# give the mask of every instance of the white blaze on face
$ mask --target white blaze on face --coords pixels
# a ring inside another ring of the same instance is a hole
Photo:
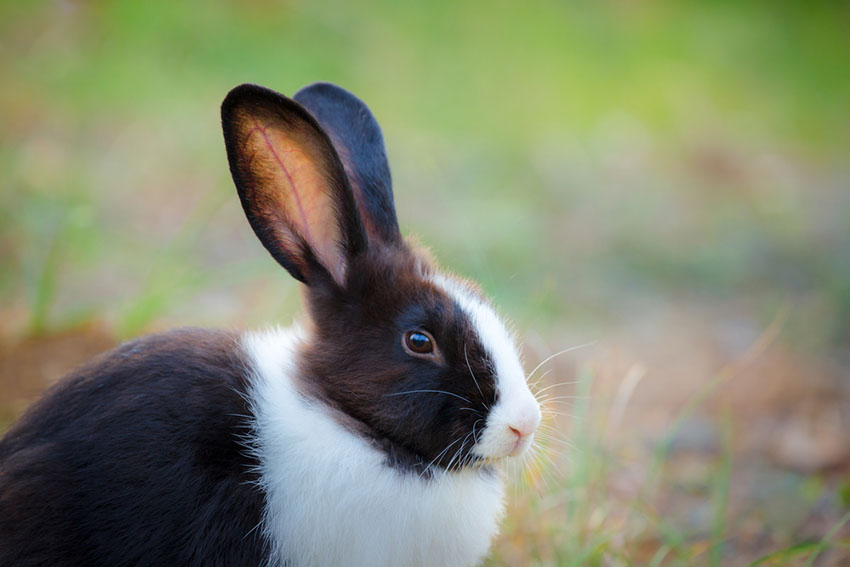
[[[530,445],[541,418],[539,404],[529,389],[514,342],[502,321],[492,308],[469,291],[464,284],[443,275],[433,275],[431,280],[449,295],[464,311],[477,331],[480,342],[493,362],[497,396],[497,402],[489,411],[483,431],[475,436],[478,440],[471,452],[483,458],[492,459],[521,454]]]

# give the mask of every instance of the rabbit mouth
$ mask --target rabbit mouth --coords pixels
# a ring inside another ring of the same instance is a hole
[[[494,448],[490,448],[485,454],[472,453],[473,457],[482,462],[493,463],[497,463],[514,458],[520,457],[530,448],[533,443],[534,433],[527,435],[519,435],[511,434],[512,438],[507,436]]]
[[[517,434],[511,430],[511,434],[506,434],[497,447],[493,447],[492,441],[489,447],[480,447],[477,444],[471,448],[469,453],[465,460],[465,465],[475,468],[488,467],[495,466],[513,459],[520,458],[530,449],[534,442],[534,433],[523,435]]]
[[[533,444],[533,436],[525,437],[516,440],[513,446],[507,451],[501,454],[486,455],[480,455],[476,453],[471,453],[467,461],[467,465],[472,468],[491,468],[516,459],[521,459]]]
[[[521,456],[530,449],[534,442],[534,433],[524,436],[518,438],[514,447],[507,457],[517,457]]]

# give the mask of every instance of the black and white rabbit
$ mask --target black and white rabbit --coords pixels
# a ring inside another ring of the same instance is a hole
[[[497,463],[528,448],[541,417],[538,403],[530,392],[511,335],[476,285],[439,271],[424,252],[401,238],[381,130],[365,103],[339,87],[321,82],[300,90],[292,99],[256,85],[242,85],[229,92],[221,107],[224,136],[232,176],[250,224],[271,255],[303,285],[307,316],[292,328],[243,333],[186,329],[132,340],[72,373],[38,400],[0,441],[0,564],[4,566],[57,565],[408,566],[474,565],[485,557],[503,512],[503,486]]]

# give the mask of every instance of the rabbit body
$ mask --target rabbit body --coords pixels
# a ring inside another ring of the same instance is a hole
[[[332,409],[302,396],[293,377],[302,330],[296,327],[242,335],[186,328],[131,341],[84,367],[55,386],[0,443],[0,511],[0,565],[116,566],[121,565],[258,565],[327,566],[472,565],[484,555],[497,528],[502,508],[502,485],[496,473],[409,474],[387,466],[385,453],[338,421]]]
[[[131,341],[93,361],[51,388],[0,441],[0,566],[240,565],[264,565],[269,546],[256,528],[262,520],[265,500],[256,485],[258,464],[239,442],[249,425],[245,366],[236,353],[237,337],[228,333],[193,330],[181,330]]]
[[[50,389],[0,440],[0,567],[45,565],[116,566],[127,565],[282,566],[469,566],[484,559],[503,512],[503,483],[496,464],[530,446],[541,414],[528,388],[512,336],[476,285],[439,271],[426,252],[405,241],[399,232],[382,135],[375,119],[363,102],[341,88],[319,82],[298,92],[293,100],[261,87],[246,84],[232,90],[222,105],[222,123],[231,172],[249,223],[272,256],[304,286],[305,318],[289,329],[242,333],[183,329],[131,341],[87,364]]]

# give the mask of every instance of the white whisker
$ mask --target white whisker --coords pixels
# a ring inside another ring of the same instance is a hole
[[[477,388],[483,400],[484,396],[482,392],[479,384],[476,378],[469,362],[467,350],[467,346],[468,345],[464,344],[464,353],[466,364]],[[489,410],[490,409],[485,403],[485,407]]]
[[[529,377],[533,375],[539,368],[554,358],[563,354],[583,348],[594,345],[598,342],[596,341],[592,341],[565,349],[564,349],[549,356],[539,363],[528,375]]]
[[[412,390],[408,391],[385,394],[385,397],[389,397],[409,394],[422,393],[438,393],[447,395],[455,397],[460,399],[466,402],[471,404],[471,401],[464,397],[454,393],[442,390],[420,389],[416,390]]]
[[[549,407],[544,406],[540,408],[543,416],[562,417],[577,419],[577,416],[571,413],[559,410]],[[564,403],[562,402],[555,402],[558,403]]]
[[[447,446],[427,465],[420,474],[420,478],[426,474],[430,467],[436,463],[452,446],[462,440],[459,438]]]
[[[543,403],[551,401],[568,400],[582,400],[591,399],[590,396],[582,396],[564,395],[562,396],[548,396],[538,399],[539,403]]]
[[[569,385],[577,384],[579,381],[568,381],[566,382],[561,382],[549,385],[537,391],[536,394],[538,396],[544,392],[552,388]]]
[[[554,370],[550,368],[544,372],[536,379],[531,383],[529,385],[530,388],[536,388],[539,383],[548,375]]]

